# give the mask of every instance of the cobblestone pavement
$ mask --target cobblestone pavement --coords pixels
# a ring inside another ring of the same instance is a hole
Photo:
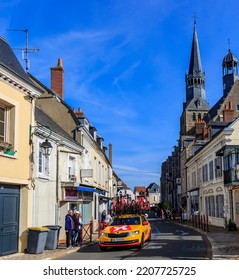
[[[239,260],[239,231],[229,231],[223,228],[216,227],[212,226],[209,226],[209,232],[205,232],[200,229],[192,227],[190,223],[186,222],[182,226],[193,228],[206,236],[212,247],[212,259],[217,260],[223,259],[224,260]],[[55,259],[79,250],[79,247],[74,247],[71,249],[66,249],[65,244],[60,244],[57,249],[53,250],[45,250],[40,254],[30,254],[18,253],[6,256],[0,257],[0,260],[46,260]],[[92,235],[92,242],[87,242],[82,244],[82,246],[92,246],[98,239],[98,233]]]

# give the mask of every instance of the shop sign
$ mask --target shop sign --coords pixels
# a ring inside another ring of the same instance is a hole
[[[67,188],[63,189],[65,190],[64,200],[78,200],[78,191],[74,188]]]
[[[79,200],[88,201],[93,201],[93,193],[83,191],[79,191],[75,188],[64,188],[64,200],[68,200],[75,201]]]

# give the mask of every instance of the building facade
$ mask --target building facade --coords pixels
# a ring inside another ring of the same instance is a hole
[[[36,98],[41,97],[42,91],[32,83],[21,66],[6,40],[0,37],[0,47],[1,51],[0,60],[0,167],[0,255],[4,255],[24,250],[27,245],[27,231],[32,219],[32,200],[33,186],[30,180],[30,166],[29,157],[30,153],[29,136],[29,129],[34,119],[33,112]]]

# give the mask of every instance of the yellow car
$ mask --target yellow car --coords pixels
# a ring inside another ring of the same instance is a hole
[[[145,215],[126,214],[119,216],[115,217],[111,223],[105,228],[100,232],[99,242],[99,246],[101,250],[105,250],[109,247],[123,247],[121,246],[130,247],[135,247],[142,248],[145,241],[151,240],[151,226]]]

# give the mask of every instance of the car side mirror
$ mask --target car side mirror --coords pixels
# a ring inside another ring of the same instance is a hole
[[[145,222],[144,220],[143,225],[148,225],[149,224],[146,220]]]

